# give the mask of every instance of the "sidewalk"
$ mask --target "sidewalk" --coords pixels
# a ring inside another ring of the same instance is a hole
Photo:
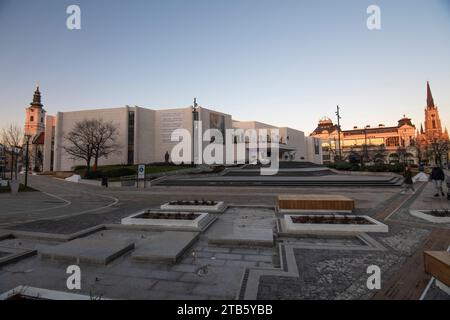
[[[421,194],[418,197],[411,206],[409,210],[446,210],[444,209],[450,210],[450,200],[447,200],[446,195],[443,198],[442,196],[438,197],[434,197],[434,194],[436,194],[436,191],[432,182],[427,182],[425,187]],[[444,188],[445,195],[447,192],[447,188],[444,183]]]

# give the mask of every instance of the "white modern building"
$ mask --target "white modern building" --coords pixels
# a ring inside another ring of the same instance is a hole
[[[201,120],[203,132],[209,129],[217,129],[225,135],[225,129],[269,129],[279,129],[279,160],[284,161],[302,161],[322,164],[322,157],[319,138],[305,136],[304,132],[289,128],[279,128],[266,124],[253,121],[239,121],[233,120],[231,115],[201,107],[192,107],[158,110],[135,106],[135,107],[126,106],[116,108],[87,110],[68,112],[58,112],[56,116],[46,116],[44,152],[44,171],[68,171],[78,165],[86,165],[80,160],[74,160],[64,151],[65,137],[73,128],[76,123],[85,119],[98,119],[115,124],[118,129],[118,151],[108,157],[99,159],[99,165],[153,163],[165,161],[165,153],[170,152],[178,142],[171,141],[171,134],[176,129],[185,129],[192,134],[194,126],[194,118]],[[196,157],[194,150],[192,157]],[[210,143],[204,142],[204,146]]]

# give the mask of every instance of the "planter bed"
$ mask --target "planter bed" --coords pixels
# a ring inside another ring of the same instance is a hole
[[[410,214],[421,219],[429,221],[433,223],[440,223],[444,224],[446,223],[450,223],[450,211],[446,210],[410,210]]]
[[[286,230],[289,233],[321,234],[328,233],[355,233],[378,232],[388,232],[388,226],[385,225],[367,216],[343,215],[285,215],[284,219]]]
[[[225,203],[222,201],[195,200],[190,201],[182,200],[177,201],[171,201],[160,206],[160,210],[171,211],[178,211],[199,212],[203,212],[220,213],[225,211],[226,207]]]
[[[172,228],[201,229],[207,221],[208,213],[202,212],[187,212],[171,211],[151,210],[147,209],[122,219],[121,222],[124,225],[140,225]]]

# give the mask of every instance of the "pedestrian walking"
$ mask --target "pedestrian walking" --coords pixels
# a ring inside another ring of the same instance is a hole
[[[415,192],[413,179],[411,178],[413,177],[412,172],[410,166],[407,166],[405,171],[403,175],[404,179],[404,189],[402,192],[402,194],[404,194],[409,190],[411,189],[414,193]]]
[[[103,175],[101,179],[101,185],[105,187],[106,188],[108,188],[108,177],[105,175]]]
[[[430,177],[430,181],[432,181],[434,185],[436,192],[437,193],[433,196],[435,197],[439,197],[440,195],[445,196],[445,194],[443,190],[443,186],[445,178],[445,174],[443,170],[438,166],[436,165],[432,170]]]

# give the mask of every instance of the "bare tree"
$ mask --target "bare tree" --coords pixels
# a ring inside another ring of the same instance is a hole
[[[85,161],[89,172],[92,160],[94,160],[95,165],[97,165],[99,159],[103,157],[107,158],[112,153],[117,152],[119,146],[116,142],[117,138],[117,127],[111,122],[105,122],[101,119],[93,119],[89,120],[85,119],[81,121],[76,122],[72,130],[64,137],[66,144],[63,148],[71,157],[73,159],[81,159]]]
[[[101,120],[96,120],[96,128],[94,136],[94,161],[95,167],[97,167],[99,158],[103,157],[107,159],[109,155],[113,153],[117,153],[120,146],[117,142],[118,131],[117,127],[111,122],[104,122]]]
[[[449,150],[450,142],[449,140],[435,139],[428,145],[428,149],[427,151],[428,155],[430,158],[434,158],[434,161],[436,165],[442,166],[442,161],[445,155],[447,155]]]
[[[19,152],[17,151],[21,146],[23,141],[24,135],[22,129],[18,126],[14,124],[11,124],[7,127],[2,129],[1,136],[1,142],[5,147],[5,153],[9,151],[11,158],[11,168],[10,166],[11,174],[11,179],[13,179],[13,174],[15,171],[15,177],[17,180],[17,172],[18,168],[17,167]]]

